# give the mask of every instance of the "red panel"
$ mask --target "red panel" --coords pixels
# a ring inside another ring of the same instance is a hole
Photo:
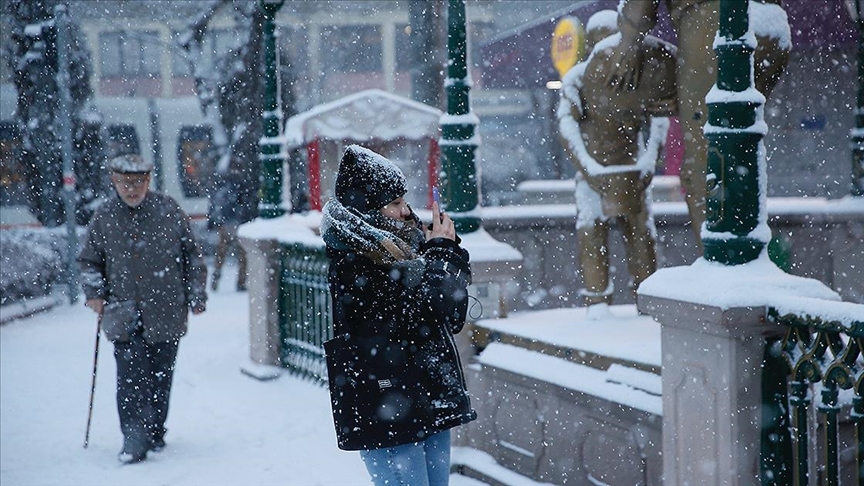
[[[438,184],[439,156],[440,155],[438,142],[436,138],[430,136],[429,143],[428,168],[429,187],[427,197],[427,209],[431,209],[433,201],[432,188]]]
[[[308,172],[308,177],[310,189],[310,208],[313,210],[322,210],[321,195],[320,141],[316,139],[307,144]]]

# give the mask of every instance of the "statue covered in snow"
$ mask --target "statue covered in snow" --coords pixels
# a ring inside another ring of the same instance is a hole
[[[602,307],[594,304],[610,304],[613,290],[609,275],[608,237],[610,221],[615,219],[624,236],[629,270],[635,287],[656,270],[655,243],[655,230],[646,196],[668,128],[668,117],[677,113],[675,79],[676,47],[658,38],[647,36],[640,45],[640,56],[645,67],[638,88],[617,93],[606,82],[615,49],[622,39],[617,32],[617,13],[609,9],[593,14],[586,26],[589,57],[568,71],[562,81],[562,95],[557,115],[563,144],[578,169],[576,179],[576,199],[580,265],[585,288],[581,291],[590,312],[599,317]],[[649,125],[647,145],[643,127]]]
[[[683,133],[684,155],[680,177],[697,242],[701,247],[701,231],[705,216],[707,153],[708,145],[703,133],[708,114],[705,98],[717,79],[717,63],[713,46],[719,23],[719,0],[664,0],[677,36],[678,58],[675,80],[677,85],[679,117]],[[617,22],[621,36],[610,61],[610,68],[607,72],[607,84],[618,93],[636,90],[650,73],[651,67],[645,64],[643,44],[647,34],[657,23],[660,0],[621,0]],[[791,47],[791,35],[787,16],[781,5],[781,0],[750,0],[749,16],[751,29],[757,40],[757,47],[754,53],[754,77],[756,88],[767,98],[785,69]]]

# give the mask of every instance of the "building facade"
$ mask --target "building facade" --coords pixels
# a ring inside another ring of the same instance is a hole
[[[195,96],[193,70],[208,71],[220,55],[237,47],[243,33],[238,28],[236,2],[125,0],[70,0],[69,11],[84,33],[93,58],[93,109],[101,114],[109,146],[139,150],[157,163],[156,188],[176,195],[191,214],[203,214],[215,164],[213,148],[222,142],[213,113],[203,113]],[[480,117],[479,134],[482,141],[477,153],[483,205],[520,203],[517,185],[526,180],[571,178],[575,171],[558,144],[554,113],[559,94],[545,84],[556,77],[549,51],[553,30],[560,19],[573,15],[585,22],[592,13],[603,8],[615,8],[618,0],[546,1],[481,1],[467,1],[472,110]],[[830,0],[784,0],[792,28],[794,46],[791,63],[765,110],[768,124],[769,196],[840,197],[848,193],[851,163],[848,141],[853,122],[856,82],[855,52],[857,35],[845,2]],[[291,74],[296,113],[372,87],[411,98],[413,68],[418,62],[407,47],[412,33],[408,1],[289,1],[280,10],[276,20],[284,71]],[[5,59],[0,64],[0,137],[3,175],[0,179],[2,223],[29,221],[20,190],[26,182],[15,168],[14,88],[11,84],[11,71]],[[181,46],[190,26],[211,8],[217,8],[203,40],[201,55],[193,59]],[[0,41],[7,43],[10,29],[2,28]],[[430,3],[446,14],[446,2]]]

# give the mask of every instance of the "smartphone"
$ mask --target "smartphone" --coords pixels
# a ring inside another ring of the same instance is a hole
[[[432,187],[432,191],[433,201],[438,204],[439,212],[439,219],[442,223],[443,221],[443,209],[441,208],[440,195],[437,185]]]

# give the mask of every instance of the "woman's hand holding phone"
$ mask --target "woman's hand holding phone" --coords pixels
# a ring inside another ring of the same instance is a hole
[[[440,202],[437,187],[433,187],[433,197],[434,201],[432,207],[432,223],[425,231],[427,241],[440,237],[455,240],[456,234],[454,222],[446,213],[440,210]]]

